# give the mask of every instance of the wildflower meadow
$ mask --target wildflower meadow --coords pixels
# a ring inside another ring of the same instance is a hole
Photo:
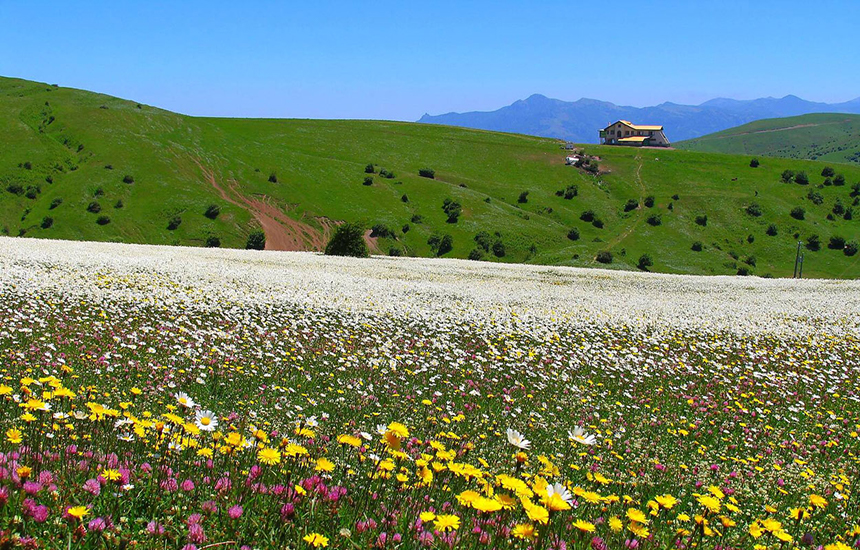
[[[719,549],[860,548],[860,315],[860,282],[680,276],[401,258],[343,259],[311,254],[159,247],[0,238],[0,549],[303,549],[322,548]]]

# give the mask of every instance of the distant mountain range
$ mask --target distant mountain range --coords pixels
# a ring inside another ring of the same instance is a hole
[[[848,102],[833,104],[806,101],[791,94],[782,98],[763,98],[752,100],[740,100],[721,98],[710,100],[699,105],[684,105],[667,102],[656,106],[640,108],[616,105],[612,103],[586,98],[571,102],[548,98],[539,94],[534,95],[492,112],[472,112],[422,116],[418,122],[559,138],[581,143],[598,143],[598,130],[620,118],[641,124],[662,124],[670,141],[678,141],[695,138],[761,119],[830,112],[860,114],[860,97]]]

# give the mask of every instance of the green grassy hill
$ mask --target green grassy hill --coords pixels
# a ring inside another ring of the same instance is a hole
[[[846,114],[808,114],[800,116],[761,120],[698,138],[675,143],[676,148],[693,151],[756,155],[844,163],[860,163],[860,115]]]
[[[490,246],[500,240],[506,254],[498,259],[491,249],[482,253],[485,260],[635,269],[642,253],[652,256],[654,272],[734,274],[743,267],[758,275],[791,276],[797,241],[818,234],[822,249],[806,252],[805,276],[860,277],[860,256],[826,248],[831,235],[857,241],[860,222],[831,213],[836,202],[847,208],[858,202],[850,186],[860,180],[860,167],[840,166],[848,185],[821,187],[823,162],[764,158],[760,168],[749,168],[750,157],[682,151],[585,146],[587,153],[601,157],[598,177],[563,163],[565,152],[555,140],[422,124],[370,121],[223,119],[189,117],[94,93],[2,77],[0,85],[0,225],[2,233],[35,237],[199,246],[215,235],[225,247],[244,247],[249,232],[263,225],[271,248],[319,250],[336,223],[351,221],[386,225],[394,235],[372,240],[377,252],[433,256],[428,240],[432,235],[452,235],[454,248],[445,256],[465,258],[476,248],[475,235],[486,231]],[[780,174],[787,169],[807,171],[812,184],[781,183]],[[449,224],[441,206],[447,197],[463,205],[458,222]],[[595,258],[601,250],[613,253],[612,264],[599,264]],[[580,218],[589,210],[604,223],[602,228]],[[797,205],[806,209],[805,220],[796,220],[788,214]],[[556,192],[576,185],[577,196],[567,199]],[[211,203],[221,208],[215,220],[203,214]],[[419,177],[418,170],[435,169],[436,179]],[[746,213],[753,202],[762,209],[759,217]],[[367,163],[377,164],[374,175],[364,174]],[[625,212],[625,203],[631,199],[640,206]],[[394,173],[393,179],[379,176],[380,168]],[[771,223],[778,229],[774,237],[765,233]],[[580,232],[577,240],[567,238],[572,228]],[[690,249],[696,241],[704,243],[701,252]],[[517,201],[523,191],[529,191],[525,204]],[[87,211],[92,202],[98,203],[100,212]],[[644,205],[647,196],[655,197],[652,208]],[[707,216],[706,226],[695,222],[699,216]],[[362,184],[369,175],[373,185]]]

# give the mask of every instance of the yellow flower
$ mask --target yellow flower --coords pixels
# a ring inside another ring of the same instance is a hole
[[[18,444],[22,442],[23,438],[22,433],[19,429],[11,428],[5,432],[6,437],[7,441],[14,444]]]
[[[628,519],[634,522],[642,524],[647,524],[649,521],[643,512],[637,509],[633,508],[629,508],[626,514]]]
[[[628,529],[632,532],[637,536],[644,539],[648,537],[650,533],[648,529],[644,525],[634,522],[628,525]]]
[[[610,529],[614,532],[618,532],[623,528],[623,523],[620,518],[616,516],[612,516],[608,522]]]
[[[783,542],[791,542],[794,538],[789,534],[783,530],[779,530],[774,533],[774,536],[778,539]]]
[[[430,511],[426,511],[421,513],[419,517],[422,521],[426,523],[427,522],[432,521],[436,518],[436,514]]]
[[[676,505],[678,501],[673,496],[669,494],[661,495],[655,497],[655,501],[661,506],[666,509],[670,509]]]
[[[843,542],[838,541],[833,543],[829,544],[824,547],[825,550],[851,550],[851,548]]]
[[[322,457],[317,460],[315,468],[316,471],[326,472],[330,472],[334,470],[335,466],[333,462],[328,459],[324,457]]]
[[[399,438],[405,438],[409,436],[409,432],[406,426],[397,422],[393,422],[388,425],[388,431],[395,435]]]
[[[483,512],[494,512],[498,511],[502,509],[502,505],[499,501],[481,496],[470,504],[476,510]]]
[[[809,496],[810,504],[814,507],[819,508],[823,508],[827,506],[827,500],[821,496],[816,494],[813,494]]]
[[[720,501],[716,498],[712,496],[708,495],[702,495],[697,498],[698,502],[703,506],[707,508],[710,512],[714,513],[718,513],[721,509],[721,505]]]
[[[67,513],[71,516],[80,519],[87,515],[89,512],[88,508],[84,506],[76,506],[68,509]]]
[[[327,547],[329,539],[326,537],[318,533],[311,533],[303,537],[303,540],[311,545],[316,548],[319,547]]]
[[[530,520],[542,524],[547,524],[549,517],[549,513],[547,509],[537,505],[533,505],[527,509],[527,515]]]
[[[343,434],[345,435],[340,435],[337,439],[338,443],[356,448],[361,446],[361,440],[357,437],[350,435]]]
[[[291,443],[285,447],[284,451],[286,456],[291,457],[306,456],[309,454],[306,448],[300,445]]]
[[[768,518],[760,522],[763,528],[768,531],[772,533],[782,530],[782,525],[779,521],[772,518]]]
[[[797,507],[799,508],[792,508],[789,510],[789,514],[792,519],[799,520],[803,519],[806,513],[806,509]]]
[[[466,490],[461,493],[456,497],[459,503],[464,506],[469,506],[479,498],[480,498],[480,494],[475,491],[471,490]]]
[[[444,532],[451,530],[457,530],[460,525],[460,519],[458,516],[451,514],[447,515],[440,515],[436,517],[434,524],[437,530]]]
[[[257,456],[259,461],[262,463],[270,466],[279,464],[281,461],[281,453],[276,449],[269,447],[265,447],[259,451]]]
[[[522,539],[533,539],[535,535],[535,529],[533,525],[529,524],[517,524],[512,531],[512,535],[517,538]]]
[[[101,472],[101,476],[110,481],[115,481],[120,480],[121,476],[120,472],[115,469],[105,469]]]
[[[583,532],[588,533],[594,532],[595,528],[594,524],[588,522],[581,519],[579,519],[572,525],[576,528]]]

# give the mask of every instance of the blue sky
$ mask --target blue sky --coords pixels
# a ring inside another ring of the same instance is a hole
[[[535,93],[566,100],[590,97],[639,107],[663,102],[696,103],[715,97],[750,98],[794,94],[809,100],[836,102],[860,97],[860,64],[855,45],[860,3],[852,0],[804,2],[758,0],[746,2],[692,0],[680,2],[641,1],[491,2],[469,1],[268,2],[222,1],[58,1],[0,0],[0,75],[20,77],[103,92],[192,115],[272,117],[417,119],[424,113],[493,109]]]

